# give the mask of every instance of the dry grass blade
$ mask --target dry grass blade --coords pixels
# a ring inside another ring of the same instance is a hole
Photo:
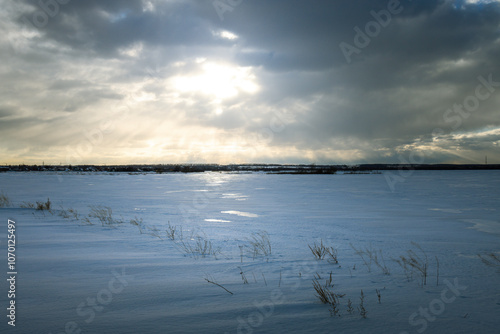
[[[249,284],[249,283],[246,277],[244,272],[243,271],[241,267],[237,267],[240,269],[240,274],[242,278],[243,284]]]
[[[352,243],[350,243],[351,248],[356,252],[356,254],[360,256],[363,262],[367,268],[369,273],[370,272],[371,272],[372,257],[365,251],[360,249],[356,249]]]
[[[351,313],[355,310],[354,309],[352,306],[352,302],[349,298],[347,304],[347,311],[349,314],[353,314]]]
[[[167,236],[170,240],[175,240],[176,234],[177,226],[172,226],[169,221],[168,224],[166,232]]]
[[[219,284],[214,281],[207,278],[204,279],[208,282],[208,283],[213,284],[223,289],[230,294],[232,295],[234,294],[223,286]]]
[[[130,220],[130,224],[138,227],[140,234],[143,234],[143,230],[142,227],[143,223],[143,219],[141,218],[135,217],[135,218]]]
[[[367,318],[367,311],[364,306],[364,294],[362,289],[361,288],[360,299],[360,304],[358,308],[358,310],[362,318]]]
[[[379,289],[376,289],[377,299],[378,297],[378,303],[381,304],[381,293]]]

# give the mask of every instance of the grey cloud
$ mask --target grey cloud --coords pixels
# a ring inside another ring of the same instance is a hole
[[[41,30],[46,37],[85,53],[92,51],[98,56],[109,57],[117,57],[117,49],[129,46],[135,42],[143,42],[153,46],[159,44],[171,46],[182,45],[224,45],[225,41],[218,41],[213,37],[209,24],[202,18],[197,16],[197,7],[201,6],[201,2],[189,1],[155,2],[156,12],[143,11],[142,1],[83,1],[73,0],[67,4],[59,6],[59,11]],[[29,19],[37,12],[41,10],[38,1],[27,0],[25,2],[31,5],[33,9],[22,16]]]
[[[17,110],[16,108],[8,106],[0,106],[0,118],[4,118],[15,115]]]

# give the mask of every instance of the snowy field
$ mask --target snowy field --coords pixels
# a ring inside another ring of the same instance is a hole
[[[1,333],[406,333],[500,333],[500,270],[491,254],[500,256],[500,171],[417,171],[405,178],[391,191],[384,174],[356,175],[283,175],[211,173],[187,174],[108,174],[0,173],[0,192],[11,200],[0,209],[1,226],[0,241],[3,277],[0,287],[2,310]],[[8,219],[15,221],[15,297],[7,297],[11,287],[8,281]],[[310,247],[325,245],[337,258],[327,255],[321,260],[315,259]],[[335,302],[324,305],[316,295],[314,281],[331,296]],[[8,324],[9,302],[15,299],[15,327]],[[51,203],[51,212],[29,207],[46,201],[48,197]]]

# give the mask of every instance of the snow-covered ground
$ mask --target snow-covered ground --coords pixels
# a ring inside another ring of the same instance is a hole
[[[16,222],[16,327],[8,326],[9,284],[5,278],[0,285],[2,310],[0,333],[363,333],[499,333],[500,271],[482,262],[478,255],[491,260],[490,253],[500,255],[500,171],[417,171],[399,181],[392,192],[387,182],[387,173],[365,175],[285,175],[210,173],[188,174],[104,174],[0,173],[0,191],[11,199],[10,206],[0,208],[0,248],[4,277],[8,278],[7,255],[8,218]],[[339,296],[338,314],[331,316],[328,305],[322,304],[315,295],[312,280],[319,275],[320,284]],[[423,285],[419,270],[404,270],[394,259],[410,258],[409,250],[427,266],[427,284]],[[338,262],[315,259],[308,246],[322,242],[338,251]],[[102,225],[97,218],[88,216],[91,209],[112,208],[113,223]],[[255,253],[251,241],[268,234],[272,254]],[[26,202],[45,202],[48,197],[52,204],[52,213],[28,208]],[[364,294],[363,306],[367,313],[364,319],[359,311],[361,289]],[[196,245],[213,249],[207,256],[201,255]]]

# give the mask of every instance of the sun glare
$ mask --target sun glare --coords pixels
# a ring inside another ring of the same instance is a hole
[[[255,82],[256,78],[249,67],[241,67],[205,62],[201,65],[201,72],[195,75],[175,77],[173,80],[174,87],[181,92],[196,92],[211,96],[217,99],[221,100],[233,97],[241,93],[255,94],[260,88]]]

